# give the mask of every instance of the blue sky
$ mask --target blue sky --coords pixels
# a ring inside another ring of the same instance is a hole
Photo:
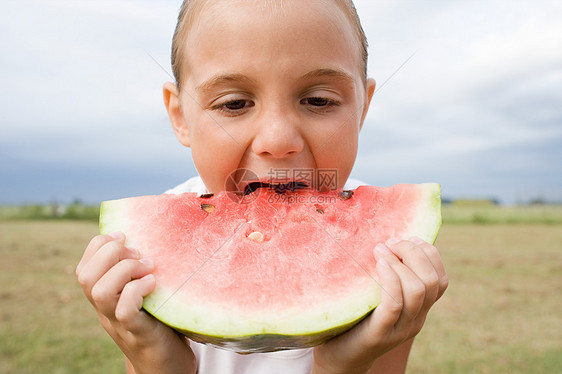
[[[562,24],[562,1],[398,1],[355,0],[370,46],[369,74],[383,87],[376,93],[361,134],[359,154],[352,176],[375,185],[432,181],[441,183],[445,197],[495,197],[506,203],[525,201],[539,196],[562,202]],[[161,85],[171,78],[151,59],[150,55],[169,71],[169,48],[180,1],[86,1],[60,1],[4,0],[0,14],[0,204],[82,200],[91,203],[127,196],[159,193],[195,174],[189,151],[175,140],[162,103]],[[413,57],[397,72],[396,71],[413,53]]]

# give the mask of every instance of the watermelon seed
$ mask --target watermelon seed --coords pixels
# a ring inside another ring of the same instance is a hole
[[[351,190],[344,190],[340,192],[339,191],[338,195],[342,200],[346,200],[350,199],[353,195],[354,192]]]
[[[208,213],[210,213],[216,208],[211,204],[201,204],[201,209]]]
[[[324,214],[325,210],[325,207],[319,204],[315,204],[314,206],[315,206],[317,212],[321,214]]]
[[[249,239],[256,242],[262,242],[264,238],[263,234],[261,232],[257,231],[251,233],[246,237]]]
[[[210,198],[215,195],[212,193],[205,193],[207,194],[203,194],[198,197],[206,199],[208,198]]]

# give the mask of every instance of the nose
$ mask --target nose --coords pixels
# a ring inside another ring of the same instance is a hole
[[[273,110],[267,112],[260,116],[257,128],[257,132],[252,144],[252,151],[259,156],[278,159],[294,157],[303,150],[305,143],[298,127],[298,117],[289,111],[291,110]]]

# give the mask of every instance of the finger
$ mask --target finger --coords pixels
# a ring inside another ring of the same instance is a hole
[[[389,334],[398,320],[402,312],[403,304],[403,295],[399,277],[396,273],[390,266],[384,255],[374,254],[377,259],[376,269],[380,284],[381,290],[381,302],[374,311],[372,321],[377,326],[372,329],[383,331],[385,335]]]
[[[135,260],[131,259],[126,259],[119,262],[103,275],[99,280],[92,288],[91,295],[97,309],[103,314],[110,319],[115,319],[115,312],[117,303],[122,292],[127,283],[131,281],[145,276],[153,270],[154,266],[152,260],[148,259]]]
[[[142,311],[143,298],[154,290],[155,284],[155,279],[153,274],[148,274],[142,278],[130,281],[125,285],[117,303],[115,310],[115,319],[120,322],[125,329],[135,334],[139,334],[145,331],[152,331],[157,321],[148,316],[146,312]]]
[[[82,287],[84,292],[90,301],[92,302],[91,293],[92,288],[102,276],[120,261],[124,259],[138,259],[139,255],[138,251],[126,247],[121,243],[117,241],[109,241],[99,249],[83,267],[78,275],[78,280]]]
[[[89,243],[82,257],[77,266],[76,271],[77,276],[84,264],[88,262],[95,252],[96,252],[104,245],[109,242],[114,240],[119,242],[124,243],[125,237],[122,232],[114,232],[114,233],[103,235],[98,235],[93,238]]]
[[[440,289],[439,285],[440,281],[439,275],[432,262],[428,257],[422,246],[411,241],[390,239],[386,242],[388,247],[421,281],[425,288],[425,296],[423,304],[427,309],[437,300]]]
[[[425,286],[415,273],[411,270],[403,263],[383,244],[379,244],[376,248],[376,256],[377,260],[384,258],[397,275],[401,285],[403,304],[400,320],[412,320],[416,318],[424,303],[426,291]]]
[[[413,237],[409,240],[417,244],[424,252],[433,265],[437,273],[439,280],[439,290],[437,298],[438,299],[442,296],[448,286],[448,276],[445,270],[443,262],[439,252],[436,247],[432,245],[417,237]]]

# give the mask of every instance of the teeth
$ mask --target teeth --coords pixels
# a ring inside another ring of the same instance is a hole
[[[308,186],[306,183],[302,182],[275,183],[257,182],[251,182],[245,187],[244,192],[245,195],[251,194],[259,188],[268,188],[273,189],[276,193],[281,194],[285,193],[288,191],[294,191],[300,188],[307,188]]]

